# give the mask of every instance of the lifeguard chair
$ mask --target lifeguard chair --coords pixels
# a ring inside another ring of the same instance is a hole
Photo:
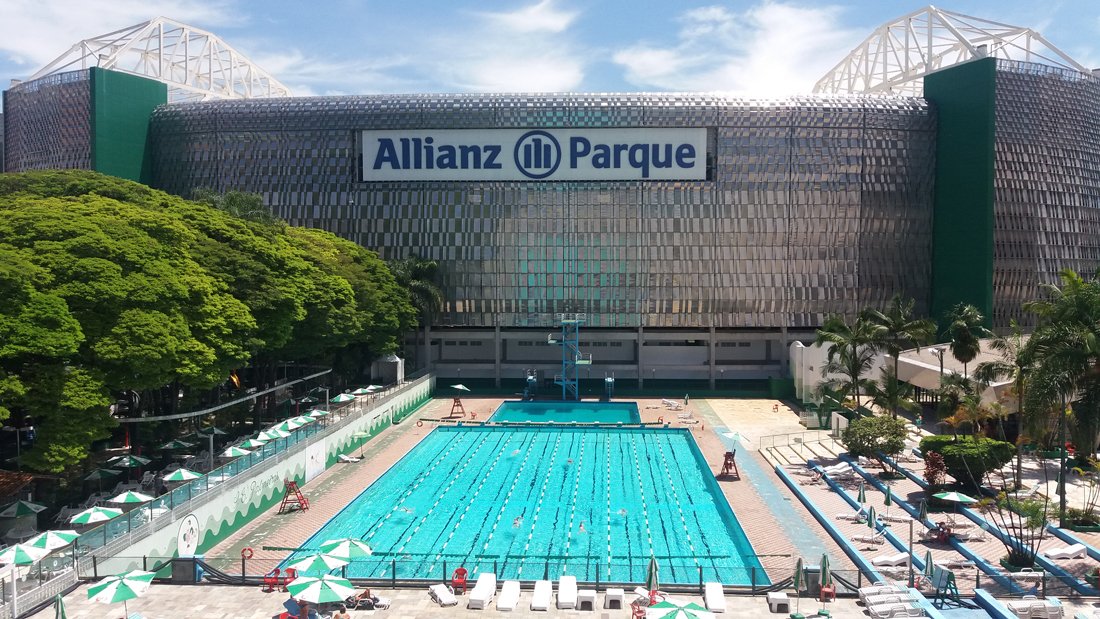
[[[725,452],[720,478],[731,477],[735,479],[740,479],[739,472],[736,463],[736,450]]]
[[[466,413],[460,398],[458,397],[454,397],[451,411],[448,417],[453,417],[458,416],[465,417]]]

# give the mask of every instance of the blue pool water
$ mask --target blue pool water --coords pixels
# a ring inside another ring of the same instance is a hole
[[[489,421],[496,422],[542,422],[625,423],[640,423],[640,418],[636,402],[573,402],[561,401],[539,402],[505,401],[496,409]]]
[[[302,548],[315,550],[325,540],[348,537],[363,538],[374,550],[374,555],[347,566],[348,577],[381,578],[448,578],[455,567],[463,566],[472,574],[492,570],[501,578],[531,580],[570,574],[583,581],[643,582],[650,556],[657,558],[662,582],[697,583],[699,578],[743,585],[768,582],[740,525],[724,499],[689,433],[681,429],[527,427],[438,427],[307,541]],[[309,553],[304,549],[288,557],[288,562]]]

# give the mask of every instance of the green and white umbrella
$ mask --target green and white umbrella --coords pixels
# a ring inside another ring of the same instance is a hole
[[[152,501],[154,497],[139,492],[127,491],[109,499],[108,502],[113,503],[134,504]]]
[[[66,611],[63,600],[63,596],[60,594],[56,594],[54,601],[55,615],[55,619],[67,619]]]
[[[366,388],[359,388],[351,392],[352,395],[357,396],[364,396],[373,393],[373,390]]]
[[[31,546],[27,544],[17,544],[9,547],[0,553],[0,563],[7,565],[29,565],[35,563],[43,558],[49,551],[45,549]]]
[[[257,438],[263,441],[270,441],[288,437],[289,433],[278,428],[277,426],[260,433]]]
[[[316,403],[320,400],[312,396],[306,396],[298,400],[299,403],[312,404]]]
[[[463,384],[456,384],[454,385],[450,385],[451,388],[462,391],[466,391],[468,392],[471,390]]]
[[[122,471],[106,468],[97,468],[84,478],[84,480],[89,481],[100,481],[120,474]]]
[[[361,540],[352,538],[345,538],[341,539],[327,540],[320,545],[320,550],[325,554],[342,559],[351,560],[372,555],[374,551],[366,543]]]
[[[317,419],[326,416],[330,414],[330,412],[320,409],[312,409],[314,410],[308,411],[307,415],[312,418]]]
[[[342,393],[330,399],[330,403],[344,403],[354,401],[356,397],[348,393]]]
[[[796,595],[796,608],[795,615],[799,614],[800,593],[803,583],[804,564],[803,560],[800,556],[796,563],[794,574],[792,576],[792,587],[794,588]]]
[[[301,415],[288,420],[288,422],[296,422],[302,426],[311,424],[316,422],[316,418],[309,415]]]
[[[181,482],[192,481],[200,478],[204,475],[185,468],[180,468],[163,477],[164,481],[169,482]]]
[[[373,391],[383,389],[382,385],[371,384],[366,387],[366,389]]]
[[[160,449],[165,450],[188,449],[195,446],[194,444],[183,441],[182,440],[174,439],[160,446]]]
[[[950,492],[943,492],[934,494],[933,497],[940,500],[964,504],[968,504],[977,503],[977,500],[967,495],[957,492],[952,491]]]
[[[46,506],[36,504],[21,500],[19,500],[0,511],[0,518],[15,518],[34,515],[46,509]]]
[[[865,484],[862,480],[858,485],[857,502],[861,505],[866,504],[866,495]]]
[[[873,535],[875,532],[875,527],[876,523],[877,515],[876,511],[873,505],[868,507],[867,514],[867,525],[871,530]]]
[[[74,542],[81,535],[72,530],[52,530],[41,533],[24,543],[29,546],[49,551],[64,547]]]
[[[221,429],[215,426],[211,426],[209,427],[200,429],[195,433],[204,436],[208,436],[212,434],[216,436],[219,435],[227,435],[228,433]]]
[[[222,452],[221,457],[232,458],[240,457],[249,455],[253,452],[243,448],[232,446]]]
[[[109,465],[127,468],[139,468],[149,464],[151,460],[143,457],[131,455],[123,455],[109,461]]]
[[[884,504],[887,508],[887,517],[889,514],[889,508],[892,506],[893,502],[892,492],[891,488],[887,485],[886,490]]]
[[[70,519],[70,523],[84,525],[97,523],[107,521],[122,515],[122,511],[114,508],[92,507],[77,514]]]
[[[300,572],[327,572],[347,565],[349,561],[336,557],[325,554],[311,554],[288,565],[287,568],[292,568]]]
[[[325,575],[319,578],[307,576],[299,577],[287,584],[286,588],[292,597],[298,600],[319,604],[333,602],[341,602],[355,594],[355,588],[347,579],[330,575]]]
[[[108,577],[93,585],[88,588],[88,598],[98,602],[111,604],[120,602],[124,603],[124,616],[129,616],[126,602],[141,596],[148,590],[156,573],[137,570],[133,570],[122,574]]]
[[[302,427],[305,425],[296,418],[286,420],[273,427],[273,430],[276,430],[289,433]]]
[[[928,550],[925,555],[924,560],[925,565],[923,573],[930,581],[933,578],[935,567],[933,556],[931,550]]]
[[[646,608],[645,619],[712,619],[714,615],[698,604],[671,598],[667,598]]]
[[[254,449],[262,447],[268,442],[268,440],[248,439],[238,444],[238,448],[249,449]]]
[[[659,568],[657,563],[655,557],[651,557],[650,561],[648,565],[645,583],[645,588],[650,591],[651,601],[654,599],[654,592],[659,591]]]
[[[833,585],[833,579],[827,554],[823,554],[822,557],[820,567],[820,587],[828,587]],[[819,611],[818,615],[828,615],[828,611],[824,607],[824,596],[821,596],[822,602],[822,607]]]
[[[919,505],[918,512],[918,519],[923,523],[927,520],[928,516],[928,509],[927,500],[922,499]]]

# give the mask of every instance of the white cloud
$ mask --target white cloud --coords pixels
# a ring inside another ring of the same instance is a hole
[[[719,5],[690,10],[681,15],[677,43],[667,46],[639,43],[616,52],[613,60],[625,69],[626,79],[639,87],[666,90],[701,91],[726,91],[734,94],[757,96],[780,96],[810,92],[814,83],[866,35],[864,31],[845,28],[840,23],[841,8],[833,6],[805,7],[790,3],[765,1],[741,13],[734,13]]]
[[[576,12],[558,9],[551,0],[542,0],[541,2],[511,12],[497,13],[481,13],[482,17],[493,26],[512,32],[521,33],[546,32],[553,33],[560,33],[567,29],[577,16]]]
[[[4,0],[0,5],[0,55],[31,73],[66,52],[71,45],[81,40],[130,26],[162,16],[207,29],[237,22],[227,0],[168,0],[151,5],[144,0],[91,1],[87,0]]]

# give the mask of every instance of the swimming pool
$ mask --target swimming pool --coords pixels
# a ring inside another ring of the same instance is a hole
[[[504,401],[489,419],[494,422],[544,422],[621,423],[640,423],[640,418],[636,402],[574,402],[560,401],[538,402]]]
[[[768,580],[746,537],[688,432],[680,429],[529,427],[439,427],[302,545],[315,550],[324,540],[347,537],[364,539],[376,554],[347,566],[348,577],[448,579],[453,568],[464,566],[472,575],[492,570],[501,578],[532,580],[570,574],[582,581],[642,582],[651,555],[659,562],[662,583],[697,583],[701,577],[730,584],[766,584]],[[304,549],[288,557],[288,562],[308,554]]]

